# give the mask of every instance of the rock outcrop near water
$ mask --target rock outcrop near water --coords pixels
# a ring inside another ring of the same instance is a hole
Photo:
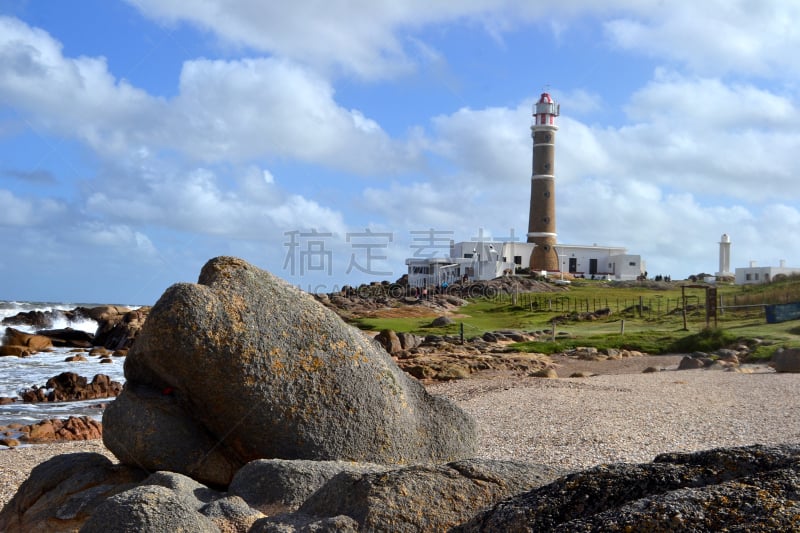
[[[800,445],[758,446],[661,455],[647,464],[607,464],[575,473],[533,463],[474,458],[476,430],[473,420],[450,401],[429,395],[418,382],[398,369],[385,349],[345,323],[311,297],[240,259],[222,257],[205,264],[197,284],[178,284],[168,289],[153,309],[126,360],[126,387],[104,412],[103,439],[122,463],[115,464],[100,454],[61,454],[37,466],[0,513],[0,532],[72,531],[109,533],[135,531],[251,532],[462,531],[797,531],[800,526]],[[520,406],[520,416],[535,416],[535,406]]]
[[[125,363],[126,389],[104,412],[104,443],[122,462],[154,470],[172,470],[210,484],[227,485],[240,467],[252,460],[264,458],[364,461],[387,464],[438,463],[472,457],[477,437],[473,420],[450,401],[429,395],[418,382],[401,371],[384,350],[312,298],[282,280],[239,259],[221,256],[204,265],[197,284],[181,283],[170,287],[154,306]]]

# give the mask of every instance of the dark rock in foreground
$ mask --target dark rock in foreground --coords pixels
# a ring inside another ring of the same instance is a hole
[[[551,484],[511,498],[482,513],[455,531],[463,533],[485,531],[741,531],[797,531],[800,526],[800,445],[784,445],[721,449],[692,453],[661,454],[651,464],[621,464],[603,465],[564,477]]]
[[[207,483],[227,486],[236,470],[252,460],[263,458],[342,460],[396,464],[442,462],[471,457],[477,440],[474,421],[451,401],[429,395],[418,382],[401,371],[385,351],[311,297],[283,281],[237,258],[224,257],[210,260],[202,270],[197,284],[179,283],[169,288],[155,305],[125,362],[126,389],[104,412],[104,444],[124,463],[152,469],[180,472]]]

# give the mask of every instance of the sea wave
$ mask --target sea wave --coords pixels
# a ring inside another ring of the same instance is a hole
[[[124,382],[123,357],[113,357],[111,364],[99,364],[99,358],[90,357],[84,362],[65,362],[66,358],[74,354],[71,348],[54,348],[50,351],[37,353],[23,358],[9,356],[0,358],[0,397],[18,398],[16,402],[0,406],[0,426],[16,423],[28,424],[41,420],[53,418],[66,418],[70,416],[89,416],[99,419],[103,411],[98,405],[111,400],[96,400],[76,402],[48,403],[22,403],[19,399],[20,391],[35,386],[44,386],[47,380],[63,372],[74,372],[90,380],[97,374],[105,374],[115,381]],[[63,313],[79,307],[94,307],[105,304],[69,303],[59,302],[25,302],[5,300],[0,302],[0,322],[7,317],[12,317],[21,312],[38,311],[54,311],[54,320],[51,329],[73,328],[94,334],[98,326],[97,322],[85,316],[71,321]],[[31,333],[35,332],[35,328],[28,326],[14,326],[14,328]],[[124,306],[134,310],[140,306]]]

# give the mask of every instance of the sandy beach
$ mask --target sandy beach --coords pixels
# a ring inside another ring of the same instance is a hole
[[[800,442],[800,374],[777,374],[766,367],[752,367],[750,373],[727,372],[719,370],[664,371],[644,374],[642,370],[649,366],[673,369],[681,356],[646,356],[615,361],[593,361],[557,360],[559,376],[581,371],[600,374],[592,377],[548,379],[502,375],[432,384],[427,387],[433,393],[451,398],[477,419],[480,435],[478,455],[485,458],[513,459],[579,469],[607,462],[648,462],[661,452],[698,450],[722,446]],[[0,451],[0,504],[5,504],[36,465],[54,455],[81,452],[99,452],[113,458],[99,440],[73,443],[29,446]]]

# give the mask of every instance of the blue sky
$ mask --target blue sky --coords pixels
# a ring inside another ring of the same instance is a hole
[[[483,232],[496,236],[523,235],[527,228],[531,156],[530,108],[545,87],[561,105],[556,152],[557,229],[560,243],[624,246],[645,258],[650,275],[667,274],[675,279],[717,270],[719,236],[728,232],[732,241],[731,266],[800,264],[800,224],[798,76],[800,72],[800,5],[781,1],[612,1],[566,0],[558,4],[493,0],[454,1],[296,2],[151,0],[58,2],[0,0],[0,245],[0,299],[54,300],[151,304],[172,282],[195,281],[203,262],[218,255],[237,255],[306,289],[328,291],[344,285],[401,277],[406,256],[441,252],[440,248],[416,249],[426,236],[467,240]]]

